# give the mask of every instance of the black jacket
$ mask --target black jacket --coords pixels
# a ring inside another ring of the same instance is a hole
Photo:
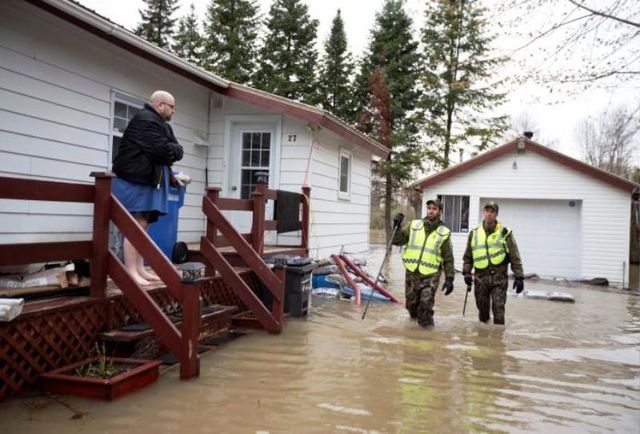
[[[162,172],[162,166],[170,165],[176,161],[182,160],[183,154],[183,148],[177,141],[170,125],[149,105],[145,104],[144,108],[135,115],[128,125],[125,131],[113,165],[113,171],[119,177],[130,182],[156,187],[160,183]]]

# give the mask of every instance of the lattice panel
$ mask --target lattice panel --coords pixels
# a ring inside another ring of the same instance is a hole
[[[239,311],[247,310],[247,308],[241,300],[236,295],[231,287],[226,285],[226,283],[220,278],[218,278],[208,283],[203,287],[202,296],[203,304],[217,304],[229,306],[238,306]],[[255,291],[259,286],[259,280],[253,272],[244,272],[241,276],[248,285],[251,288]]]
[[[0,399],[19,392],[33,385],[40,374],[86,358],[91,352],[97,339],[98,333],[106,326],[107,316],[105,305],[90,305],[76,306],[69,310],[50,312],[0,325]]]
[[[0,400],[32,387],[38,379],[39,374],[82,360],[92,355],[100,332],[143,321],[136,309],[122,296],[115,296],[89,304],[75,305],[35,314],[6,323],[0,323]],[[204,305],[217,304],[238,307],[240,311],[248,309],[220,277],[203,286],[202,297]],[[181,311],[181,306],[165,287],[150,291],[150,295],[165,313],[170,315]],[[243,272],[242,277],[252,289],[259,288],[260,282],[253,272]]]

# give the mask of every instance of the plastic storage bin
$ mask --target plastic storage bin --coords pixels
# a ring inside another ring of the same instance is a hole
[[[183,206],[186,187],[177,187],[169,186],[168,211],[166,215],[159,217],[158,221],[151,225],[148,232],[152,239],[169,260],[172,260],[172,255],[174,247],[177,241],[179,209]]]

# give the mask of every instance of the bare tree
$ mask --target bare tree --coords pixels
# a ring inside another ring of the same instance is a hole
[[[558,139],[549,137],[548,134],[543,134],[544,129],[539,126],[539,124],[528,111],[524,111],[519,114],[511,118],[510,124],[510,128],[505,138],[506,140],[510,140],[522,136],[524,132],[528,131],[533,133],[533,140],[540,144],[553,149],[556,149],[558,144]]]
[[[606,86],[624,82],[636,88],[640,74],[640,2],[636,0],[510,0],[499,3],[501,17],[509,23],[514,36],[519,37],[523,42],[513,53],[522,55],[521,62],[534,71],[521,79],[534,78],[552,88],[562,84],[571,84],[571,88],[576,89],[576,83],[583,88],[596,84]]]
[[[585,161],[592,165],[608,171],[614,174],[631,179],[637,169],[640,133],[640,106],[633,111],[623,106],[611,109],[607,109],[595,118],[587,118],[582,121],[577,132],[577,137],[582,147]]]

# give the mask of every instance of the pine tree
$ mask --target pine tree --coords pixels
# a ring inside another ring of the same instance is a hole
[[[483,116],[483,112],[491,112],[504,101],[504,94],[497,92],[497,85],[490,83],[493,68],[501,64],[503,59],[491,57],[491,42],[493,38],[487,34],[485,12],[477,0],[440,0],[427,3],[425,27],[422,31],[422,41],[425,48],[425,66],[423,75],[424,95],[422,105],[426,111],[425,122],[425,132],[429,142],[429,155],[444,168],[448,167],[451,154],[461,145],[474,145],[482,151],[498,138],[507,127],[507,116]]]
[[[174,27],[176,19],[171,17],[179,7],[177,4],[178,0],[143,0],[146,5],[146,10],[139,9],[142,21],[136,29],[135,33],[150,42],[162,48],[168,48],[174,31]]]
[[[318,21],[309,17],[308,7],[299,0],[275,0],[270,9],[267,24],[267,35],[260,53],[260,65],[254,81],[255,86],[263,90],[292,99],[312,103],[317,99],[315,74],[317,55],[315,43]]]
[[[362,130],[368,131],[370,136],[383,145],[390,147],[391,131],[391,98],[386,81],[383,68],[380,66],[376,66],[371,74],[367,90],[368,90],[369,100],[367,104],[360,113],[357,127]]]
[[[418,43],[414,39],[412,33],[412,20],[403,9],[402,0],[386,0],[381,12],[377,14],[368,51],[362,60],[359,73],[356,79],[356,102],[360,112],[367,107],[371,99],[371,88],[367,85],[378,67],[383,71],[386,86],[391,96],[389,107],[389,123],[390,133],[387,145],[392,151],[384,164],[380,165],[380,175],[384,181],[385,195],[385,226],[388,238],[391,231],[391,211],[394,192],[413,176],[413,168],[421,166],[422,159],[421,150],[416,140],[417,130],[417,111],[420,56],[418,50]],[[369,134],[373,132],[365,125],[361,124],[362,131]]]
[[[324,46],[324,53],[318,85],[319,93],[319,101],[322,107],[340,118],[349,122],[354,122],[356,113],[353,106],[352,77],[354,67],[351,56],[347,49],[347,41],[341,12],[339,9],[333,20],[330,35]]]
[[[259,25],[258,6],[255,0],[211,0],[207,10],[207,18],[205,22],[205,67],[227,79],[244,84],[249,84],[256,67],[257,41]]]
[[[198,22],[195,11],[195,6],[191,4],[190,9],[190,13],[179,20],[178,29],[172,48],[175,54],[188,61],[195,64],[200,65],[202,61],[203,45],[203,39],[198,28]]]

